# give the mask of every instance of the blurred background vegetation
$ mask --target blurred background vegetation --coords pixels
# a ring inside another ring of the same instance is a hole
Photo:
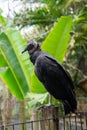
[[[63,16],[72,15],[73,19],[73,25],[70,34],[70,39],[66,54],[64,58],[63,64],[65,67],[69,72],[72,78],[74,83],[77,96],[78,97],[80,97],[80,100],[84,100],[84,102],[86,102],[87,90],[87,44],[87,0],[23,0],[19,3],[16,4],[16,5],[18,9],[20,5],[21,6],[18,12],[17,10],[16,12],[15,8],[11,9],[10,1],[8,0],[7,0],[8,4],[7,3],[8,9],[8,13],[5,17],[6,20],[8,24],[6,26],[13,28],[16,28],[22,35],[26,40],[28,42],[32,40],[34,40],[40,43],[42,43],[43,42],[53,26],[55,22],[57,22],[60,17]],[[1,103],[0,114],[0,118],[2,121],[2,123],[6,121],[7,120],[9,124],[10,120],[11,119],[8,120],[8,118],[15,114],[17,112],[19,112],[19,107],[24,108],[20,110],[25,116],[25,112],[24,111],[27,107],[29,110],[30,105],[20,101],[20,102],[15,98],[5,86],[5,84],[0,79],[0,95]],[[46,102],[47,94],[44,95],[40,95],[42,100],[39,102]],[[7,30],[4,29],[2,25],[0,25],[0,30],[1,34],[5,30],[6,32],[7,34]],[[38,97],[37,100],[32,102],[29,96],[30,103],[31,101],[31,106],[36,103],[36,107],[38,103],[38,101],[37,103]],[[18,107],[13,112],[12,110],[16,103],[19,103]],[[11,1],[13,4],[17,1],[13,0]],[[3,11],[0,11],[2,15],[3,15]],[[2,23],[6,23],[4,22],[2,17]],[[9,110],[9,113],[6,111],[5,110]],[[24,120],[24,117],[20,118]],[[24,45],[27,43],[24,40],[25,44]],[[21,50],[23,48],[20,48],[20,52]],[[12,106],[10,105],[8,104],[12,104]]]

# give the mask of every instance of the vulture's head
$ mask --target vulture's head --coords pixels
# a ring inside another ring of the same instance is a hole
[[[30,42],[22,52],[23,53],[27,51],[28,51],[29,54],[31,54],[35,52],[35,51],[39,49],[40,51],[40,45],[38,43],[31,41],[33,42]]]

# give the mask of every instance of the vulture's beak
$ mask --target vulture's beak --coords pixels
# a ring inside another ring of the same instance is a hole
[[[27,51],[28,51],[28,47],[27,47],[21,52],[22,54]]]

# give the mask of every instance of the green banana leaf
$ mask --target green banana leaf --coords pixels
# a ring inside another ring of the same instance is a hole
[[[28,59],[29,59],[28,55],[26,53],[23,55],[22,56],[21,52],[24,48],[27,43],[26,42],[20,34],[20,32],[14,28],[12,29],[6,21],[6,19],[2,16],[2,12],[0,12],[0,24],[1,24],[4,31],[4,33],[0,34],[0,78],[4,81],[6,85],[10,90],[12,94],[13,94],[20,100],[24,99],[27,93],[28,91],[29,93],[30,78],[33,67],[31,63]]]
[[[7,67],[7,64],[4,58],[2,53],[1,52],[0,50],[0,70],[2,66],[3,67]]]
[[[44,42],[43,42],[42,46],[42,50],[43,50],[51,55],[56,58],[59,62],[63,62],[63,59],[67,49],[69,43],[70,33],[71,28],[72,24],[72,17],[70,16],[62,16],[54,26]],[[38,80],[35,75],[34,72],[33,72],[31,80],[30,90],[33,92],[37,93],[41,93],[46,92],[45,88],[43,86]]]
[[[64,56],[66,52],[69,42],[70,34],[70,32],[72,24],[72,16],[62,16],[54,26],[46,39],[43,43],[42,46],[42,50],[43,50],[48,53],[52,55],[54,57],[60,62],[62,63],[63,61]]]
[[[26,54],[24,55],[21,54],[21,52],[24,47],[24,46],[26,43],[25,41],[17,30],[12,29],[8,29],[7,31],[6,29],[6,33],[2,33],[0,36],[0,51],[3,55],[1,57],[3,61],[1,62],[0,63],[0,78],[1,76],[2,80],[4,80],[6,84],[9,88],[12,93],[19,99],[21,100],[24,99],[24,98],[28,91],[29,93],[29,84],[30,72],[29,74],[30,70],[28,68],[29,66],[28,57]],[[4,64],[2,64],[2,62],[6,63],[7,68],[6,70],[6,66],[4,69]],[[31,67],[31,62],[30,65]],[[4,60],[3,58],[4,56]]]
[[[16,96],[19,100],[24,99],[24,98],[23,94],[18,85],[16,81],[15,82],[15,78],[14,78],[12,73],[8,67],[3,67],[5,68],[0,69],[0,76],[1,78],[9,89],[12,94]]]
[[[30,91],[36,93],[45,93],[46,91],[46,90],[43,85],[38,79],[35,74],[33,70],[31,77]]]

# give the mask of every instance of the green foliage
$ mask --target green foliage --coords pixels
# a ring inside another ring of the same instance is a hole
[[[42,49],[48,53],[49,53],[57,59],[58,61],[63,62],[63,60],[66,50],[68,46],[70,35],[70,31],[72,24],[72,17],[70,16],[63,16],[63,18],[62,16],[54,26],[52,30],[44,42],[43,41]]]
[[[86,20],[87,22],[87,6],[86,8],[87,1],[85,0],[80,1],[74,0],[76,1],[70,0],[72,1],[64,0],[51,0],[53,1],[47,0],[41,0],[40,2],[44,3],[44,6],[39,8],[35,8],[33,11],[32,7],[30,10],[27,8],[23,10],[21,10],[19,14],[15,13],[14,23],[19,27],[23,27],[27,25],[33,25],[37,24],[43,27],[44,29],[44,27],[48,28],[44,31],[48,31],[46,32],[46,36],[52,26],[54,22],[58,20],[59,22],[55,24],[54,28],[52,30],[45,40],[42,45],[42,49],[56,58],[61,62],[62,62],[68,45],[67,43],[69,39],[69,35],[71,24],[71,22],[70,24],[72,18],[69,18],[72,16],[67,16],[66,19],[63,17],[62,16],[60,20],[59,17],[62,15],[67,15],[72,14],[73,18],[73,25],[71,38],[70,45],[68,49],[68,52],[65,63],[66,62],[65,66],[69,69],[71,74],[72,74],[73,79],[77,82],[78,79],[82,78],[82,75],[77,74],[78,73],[77,70],[79,69],[84,73],[83,75],[86,75],[87,73],[86,65],[87,61],[86,59],[87,51],[86,52],[87,48],[87,25]],[[27,81],[29,87],[32,92],[36,92],[41,93],[39,92],[45,93],[46,91],[43,86],[37,79],[32,71],[33,71],[33,68],[30,62],[26,53],[25,54],[21,56],[24,57],[23,60],[21,63],[21,66],[23,61],[23,63],[24,63],[26,67],[25,66],[26,69],[23,69],[23,66],[22,67],[23,70],[22,70],[24,74]],[[14,48],[16,56],[17,55],[19,55],[19,51],[21,51],[23,47],[17,47],[23,42],[23,41],[16,44],[16,48],[13,41],[15,41],[10,39],[10,35],[12,35],[13,33],[13,31],[9,32],[11,33],[8,33],[6,20],[1,16],[0,17],[0,21],[5,30],[5,34],[12,44],[12,48]],[[5,56],[3,57],[4,53],[0,51],[0,59],[2,59],[2,62],[0,63],[0,67],[2,67],[3,72],[5,73],[4,71],[8,71],[9,68],[7,63],[5,60]],[[68,64],[73,66],[77,68],[74,72],[70,66],[67,66]],[[19,35],[17,34],[18,35],[15,34],[12,39],[15,37],[16,41],[18,41],[18,39]],[[39,28],[40,32],[41,35],[41,28]],[[25,40],[23,46],[26,44]],[[20,61],[20,58],[18,58],[18,61]],[[2,12],[3,11],[0,11],[0,15]],[[3,70],[4,66],[5,68],[5,70]],[[65,20],[62,22],[60,21]],[[27,74],[28,76],[25,75]]]
[[[42,85],[35,76],[33,73],[31,76],[32,70],[33,72],[33,67],[29,60],[28,55],[26,52],[23,56],[21,53],[21,52],[23,49],[26,42],[17,30],[9,27],[6,25],[5,27],[2,23],[3,29],[4,27],[4,32],[0,34],[0,57],[2,58],[3,62],[0,62],[0,77],[3,79],[10,90],[12,94],[13,94],[19,99],[24,99],[26,95],[29,91],[29,88],[32,92],[39,93],[45,93],[46,91]],[[59,21],[55,24],[52,30],[49,34],[47,38],[43,44],[42,47],[46,51],[48,47],[48,53],[52,54],[55,58],[58,58],[59,56],[59,60],[62,62],[63,61],[63,57],[67,48],[68,44],[69,36],[70,29],[72,24],[72,18],[71,16],[67,16],[65,17],[61,17]],[[60,48],[61,47],[62,47],[63,46],[62,52]],[[52,48],[54,44],[54,48],[52,50]],[[58,57],[57,54],[57,50],[58,52]],[[30,84],[30,80],[31,78],[31,82]]]
[[[0,22],[2,25],[0,26],[1,32],[5,32],[0,35],[0,77],[3,80],[10,90],[12,94],[14,94],[17,98],[21,100],[25,97],[29,99],[28,109],[42,104],[48,102],[48,94],[47,94],[45,89],[34,74],[33,67],[29,60],[27,52],[22,55],[21,56],[21,52],[26,45],[27,43],[16,29],[9,28],[12,23],[14,27],[15,26],[19,27],[20,29],[24,27],[34,25],[33,28],[37,25],[39,26],[37,30],[38,30],[38,37],[36,36],[37,34],[33,32],[32,35],[32,39],[36,39],[38,41],[42,41],[44,38],[45,40],[42,44],[42,49],[57,59],[58,61],[63,62],[63,59],[68,45],[69,35],[71,24],[73,25],[72,29],[71,41],[70,42],[66,56],[64,61],[66,69],[69,71],[75,84],[76,84],[76,90],[77,94],[76,95],[82,96],[82,92],[77,85],[78,80],[83,79],[87,74],[87,0],[55,0],[37,0],[40,2],[44,3],[44,5],[34,9],[24,8],[18,13],[15,13],[15,15],[14,19],[11,24],[10,21],[9,24],[8,24],[2,15],[2,10],[0,10]],[[26,30],[25,37],[27,32],[28,41],[29,41],[31,36]],[[73,19],[73,24],[71,22],[72,19],[71,16],[63,17],[60,16],[65,16],[67,15],[72,15]],[[54,23],[55,21],[56,23],[53,28],[52,27]],[[2,48],[6,45],[6,49]],[[32,93],[28,90],[30,90],[35,93]],[[34,0],[32,0],[32,2],[37,2]],[[47,33],[50,32],[49,35],[47,36]],[[51,33],[50,30],[51,28],[52,28]],[[48,37],[45,39],[45,38],[46,36]],[[44,31],[41,30],[43,29]],[[6,52],[8,51],[9,53]],[[11,56],[11,61],[10,59]]]
[[[30,93],[28,94],[27,94],[26,98],[28,99],[28,103],[27,104],[28,110],[31,110],[35,108],[35,110],[37,106],[37,109],[39,105],[40,107],[40,105],[48,103],[48,100],[49,94],[47,93],[42,94],[44,93]]]
[[[7,65],[3,56],[0,51],[0,67],[7,67]]]
[[[28,8],[22,9],[19,13],[15,13],[14,22],[14,24],[21,28],[27,25],[33,25],[37,24],[42,26],[49,25],[55,22],[58,18],[59,17],[63,14],[62,13],[61,7],[62,9],[61,3],[63,2],[59,1],[59,2],[54,0],[50,1],[49,0],[47,1],[43,1],[41,2],[40,0],[41,5],[43,4],[43,6],[41,6],[37,7],[33,9],[33,7],[32,5],[30,9]],[[65,3],[64,1],[63,5]],[[32,4],[33,6],[33,1]]]
[[[30,88],[31,92],[36,93],[45,93],[46,91],[46,90],[42,84],[37,78],[34,72],[32,72],[31,81],[31,83]]]
[[[87,20],[87,6],[84,6],[81,11],[79,11],[78,15],[77,13],[77,18],[75,20],[75,24],[76,24],[80,23],[84,21],[85,23]]]
[[[6,21],[2,15],[2,11],[3,12],[0,8],[0,24],[1,22],[4,27],[6,25]]]
[[[14,24],[20,27],[21,28],[27,25],[33,25],[37,24],[45,26],[45,24],[48,24],[49,26],[49,23],[53,23],[54,20],[51,20],[49,16],[49,12],[47,8],[48,7],[45,7],[41,8],[36,8],[34,12],[31,8],[31,10],[27,9],[25,10],[21,10],[21,12],[19,14],[15,13]]]
[[[1,59],[0,66],[0,75],[1,79],[5,82],[6,86],[10,89],[11,93],[15,95],[17,98],[21,100],[24,99],[24,98],[28,91],[29,93],[29,87],[30,83],[29,81],[30,75],[29,71],[33,70],[31,69],[32,67],[31,63],[27,62],[28,58],[28,55],[22,55],[21,52],[24,47],[24,45],[26,45],[27,44],[25,40],[16,29],[13,29],[7,26],[9,25],[5,24],[7,25],[4,25],[2,20],[0,20],[1,23],[4,30],[2,31],[5,31],[0,34],[0,61]],[[28,69],[28,67],[30,64],[30,69]],[[1,19],[3,17],[4,20],[4,18],[2,15]]]
[[[18,46],[18,48],[16,47],[17,43],[22,42],[24,44],[24,40],[22,41],[22,37],[20,40],[20,33],[19,33],[15,30],[12,31],[11,29],[6,33],[10,33],[10,37],[9,38],[9,34],[2,33],[0,36],[0,47],[1,53],[3,57],[2,58],[4,57],[4,60],[3,60],[6,64],[7,68],[6,66],[5,69],[3,65],[1,61],[0,63],[1,68],[2,67],[0,70],[0,74],[1,78],[5,81],[6,85],[8,86],[12,93],[16,95],[19,99],[23,99],[26,94],[29,90],[29,83],[28,78],[24,78],[26,77],[26,69],[24,72],[24,66],[27,69],[25,65],[21,62],[23,62],[22,56],[20,54],[21,53]],[[16,53],[18,53],[18,49],[20,51],[19,55]],[[15,45],[12,44],[14,43]],[[13,35],[13,39],[12,37]]]

